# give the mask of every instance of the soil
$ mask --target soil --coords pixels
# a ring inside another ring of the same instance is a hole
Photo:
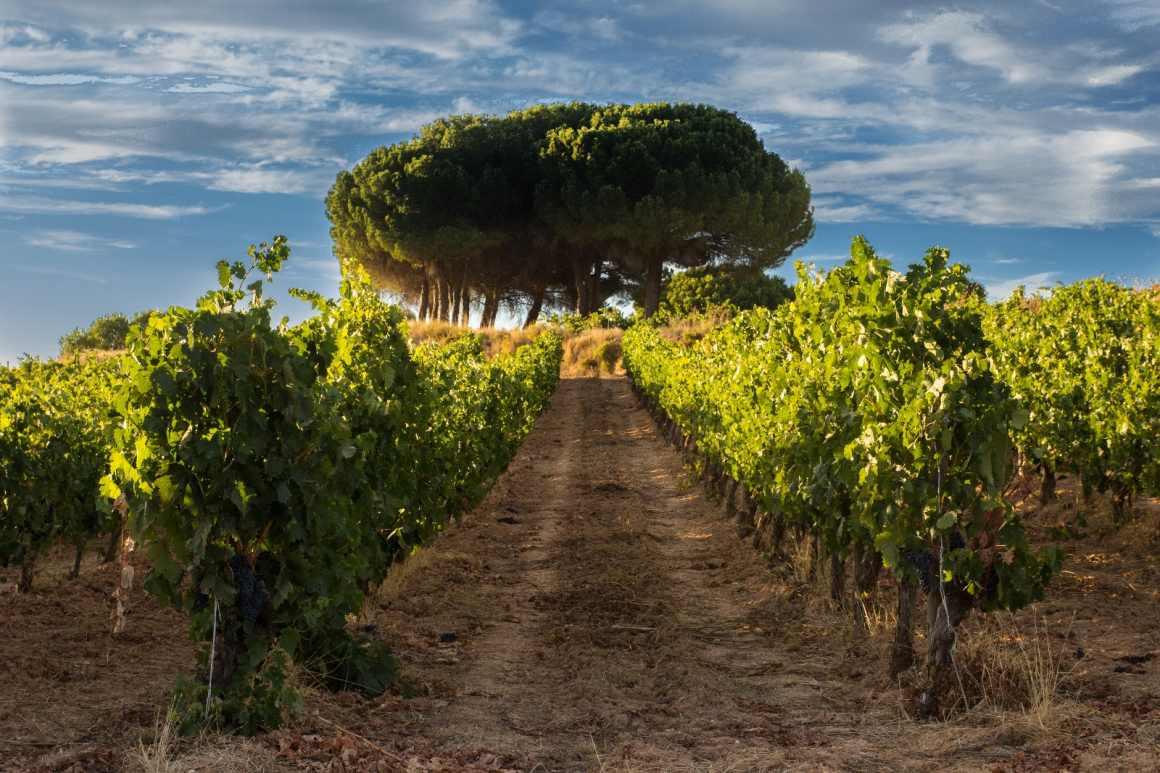
[[[970,709],[951,705],[938,722],[912,719],[918,672],[887,678],[895,593],[886,575],[869,607],[870,632],[855,635],[852,614],[829,603],[825,578],[811,578],[800,560],[769,559],[706,494],[683,457],[667,445],[622,378],[564,379],[549,408],[484,503],[399,567],[368,601],[358,624],[392,645],[403,666],[404,686],[378,698],[318,690],[301,674],[306,707],[284,730],[254,739],[208,738],[166,745],[157,728],[174,675],[193,672],[194,652],[182,618],[135,590],[125,633],[111,636],[108,615],[114,572],[88,567],[77,582],[59,577],[72,565],[70,550],[51,557],[32,595],[0,591],[0,770],[150,770],[829,771],[1135,771],[1160,769],[1160,644],[1157,640],[1160,563],[1155,502],[1137,502],[1132,525],[1113,530],[1106,501],[1085,504],[1067,479],[1060,482],[1060,501],[1044,508],[1030,494],[1021,506],[1034,535],[1084,515],[1083,537],[1065,540],[1070,559],[1043,601],[1016,615],[974,613],[963,626],[957,658]]]

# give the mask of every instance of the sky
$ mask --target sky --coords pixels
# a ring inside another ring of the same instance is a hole
[[[103,314],[190,304],[215,285],[214,263],[243,257],[248,246],[284,233],[294,251],[274,289],[298,286],[335,295],[338,279],[323,201],[336,176],[379,146],[406,139],[436,117],[467,112],[492,113],[558,100],[703,102],[733,111],[754,126],[767,146],[803,172],[812,189],[817,234],[779,271],[791,277],[795,258],[830,267],[847,255],[850,237],[861,234],[900,266],[917,261],[928,246],[946,246],[997,299],[1022,284],[1035,288],[1100,275],[1132,282],[1160,277],[1160,0],[1116,0],[934,3],[851,0],[720,0],[508,2],[497,0],[232,0],[6,0],[0,13],[0,362],[57,354],[59,337]],[[296,321],[309,312],[302,302],[286,298],[277,308]]]

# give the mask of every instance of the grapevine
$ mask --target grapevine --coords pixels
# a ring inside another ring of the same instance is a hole
[[[1011,432],[1026,425],[1027,416],[995,373],[966,267],[949,264],[947,251],[935,248],[905,274],[896,273],[863,239],[855,239],[849,262],[824,274],[800,265],[795,301],[772,311],[757,309],[741,314],[689,348],[668,342],[647,326],[634,327],[624,337],[625,363],[640,395],[683,435],[692,438],[710,466],[743,485],[770,518],[797,526],[821,540],[839,566],[851,552],[880,554],[883,564],[905,583],[921,583],[932,598],[931,618],[949,608],[949,637],[932,636],[926,662],[934,668],[948,661],[954,630],[972,607],[1015,610],[1038,598],[1063,559],[1059,549],[1030,550],[1019,517],[1002,492],[1011,473]]]

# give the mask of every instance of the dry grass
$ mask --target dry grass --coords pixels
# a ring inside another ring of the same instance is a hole
[[[389,603],[401,597],[407,587],[412,586],[414,577],[427,573],[432,569],[435,553],[432,548],[438,538],[438,537],[402,561],[394,564],[388,569],[386,577],[375,591],[374,598],[380,605]]]
[[[657,332],[668,341],[688,347],[707,336],[711,330],[729,320],[728,316],[718,311],[710,315],[683,319],[667,326],[658,328]]]
[[[166,773],[175,772],[182,767],[171,761],[175,751],[174,737],[175,729],[171,718],[167,717],[163,722],[158,722],[153,733],[153,741],[147,746],[144,738],[140,739],[138,748],[135,752],[130,754],[127,760],[127,770],[142,773]]]
[[[972,705],[971,714],[983,722],[999,724],[1023,735],[1056,733],[1065,720],[1082,713],[1082,706],[1064,693],[1064,683],[1076,666],[1065,661],[1062,644],[1053,644],[1052,639],[1062,632],[1050,631],[1047,621],[1033,618],[1030,627],[1022,628],[1013,616],[1001,612],[989,615],[981,615],[963,632],[956,656],[967,697]],[[1067,640],[1065,632],[1060,638]]]
[[[76,359],[83,363],[94,362],[103,362],[112,359],[117,359],[123,356],[127,350],[123,349],[105,350],[91,349],[56,357],[56,362],[66,363],[71,362]]]
[[[251,741],[240,741],[233,737],[205,736],[183,742],[178,738],[171,717],[159,722],[153,730],[151,742],[147,744],[144,738],[139,742],[138,748],[127,755],[125,769],[129,773],[197,773],[201,771],[220,773],[262,773],[276,769],[275,757],[272,751]]]
[[[564,356],[561,374],[565,377],[579,377],[623,374],[622,351],[622,343],[623,331],[615,328],[591,328],[576,334],[565,334],[564,347]]]
[[[446,322],[436,321],[427,322],[411,321],[408,325],[408,335],[416,343],[432,342],[442,344],[455,339],[467,331],[481,336],[485,355],[489,358],[501,353],[513,353],[520,347],[531,342],[544,327],[539,324],[527,329],[472,328],[456,326]]]

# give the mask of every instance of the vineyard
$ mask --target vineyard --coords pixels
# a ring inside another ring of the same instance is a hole
[[[271,322],[272,303],[262,298],[263,279],[246,284],[255,271],[269,283],[290,253],[283,238],[250,250],[251,265],[219,263],[221,288],[204,296],[195,309],[173,308],[133,330],[120,361],[85,365],[27,362],[4,376],[2,561],[21,566],[20,591],[31,591],[37,559],[62,539],[77,543],[76,578],[86,540],[98,533],[113,533],[106,561],[121,554],[126,538],[144,545],[151,565],[143,584],[160,603],[188,613],[205,679],[178,678],[174,709],[181,732],[233,727],[247,733],[279,726],[286,711],[300,707],[300,696],[286,681],[291,659],[308,665],[324,684],[378,694],[395,682],[396,663],[385,646],[351,631],[347,620],[362,608],[365,590],[381,582],[390,566],[430,539],[454,516],[475,506],[504,469],[559,380],[560,340],[548,331],[513,355],[484,359],[479,342],[468,335],[441,347],[410,349],[399,310],[384,303],[353,266],[336,302],[303,293],[319,313],[297,328]],[[120,595],[132,581],[126,574],[116,593],[115,633],[126,625]]]
[[[516,349],[485,357],[483,337],[430,332],[440,343],[411,343],[402,311],[386,304],[352,264],[336,300],[299,292],[317,314],[297,327],[276,321],[264,291],[290,253],[282,238],[252,249],[249,263],[219,264],[220,286],[191,308],[152,314],[130,331],[125,356],[100,362],[26,362],[0,373],[0,563],[14,570],[0,641],[11,687],[0,690],[0,763],[46,770],[138,768],[167,755],[202,770],[213,753],[237,769],[504,770],[1145,770],[1160,764],[1160,681],[1154,671],[1160,478],[1160,409],[1155,398],[1160,307],[1154,295],[1098,279],[989,305],[963,267],[938,248],[901,273],[858,238],[847,263],[824,273],[801,265],[792,303],[732,313],[703,336],[675,335],[652,322],[601,330],[592,372],[614,371],[620,351],[628,378],[558,378],[569,330],[547,326]],[[84,683],[84,702],[61,715],[59,737],[29,721],[36,691],[67,701],[70,681]],[[60,634],[60,609],[74,610],[76,632],[61,639],[61,667],[30,667],[24,648]],[[97,553],[105,568],[83,571],[83,558]],[[193,646],[176,643],[186,626]]]

